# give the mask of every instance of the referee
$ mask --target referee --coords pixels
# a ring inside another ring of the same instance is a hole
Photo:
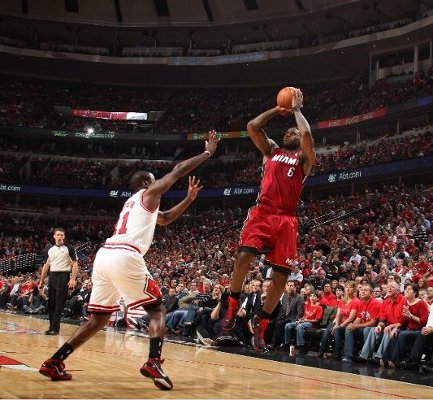
[[[61,314],[63,310],[63,306],[67,296],[69,287],[72,291],[75,288],[78,269],[77,255],[75,249],[70,245],[64,243],[65,239],[65,230],[62,228],[55,228],[53,237],[55,241],[55,245],[51,246],[48,250],[45,262],[42,268],[41,276],[39,286],[40,290],[43,286],[44,282],[49,270],[48,293],[48,309],[50,325],[48,331],[45,332],[46,335],[55,335],[59,334]]]

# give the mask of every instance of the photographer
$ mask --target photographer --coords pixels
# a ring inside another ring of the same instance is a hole
[[[23,311],[28,314],[42,314],[46,312],[46,308],[47,302],[48,297],[41,291],[37,285],[35,285],[29,297],[27,304],[23,306]]]
[[[90,297],[92,288],[92,284],[90,279],[86,279],[83,283],[79,291],[73,292],[69,300],[67,300],[65,304],[64,315],[71,318],[87,318],[87,307]]]
[[[200,319],[203,312],[210,311],[216,306],[218,301],[214,293],[215,287],[212,291],[212,282],[207,279],[203,282],[203,293],[198,293],[192,303],[188,308],[187,313],[184,318],[178,325],[183,326],[182,335],[187,336],[192,335],[192,326],[197,324]]]
[[[198,324],[196,332],[199,342],[207,346],[211,346],[215,344],[215,340],[222,332],[220,321],[224,317],[227,307],[227,302],[228,294],[222,285],[216,284],[212,293],[212,298],[218,302],[213,309],[206,308],[201,315]]]

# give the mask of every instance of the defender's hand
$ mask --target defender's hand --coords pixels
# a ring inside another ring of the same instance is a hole
[[[203,187],[204,186],[200,186],[200,181],[198,178],[197,181],[195,176],[189,176],[189,183],[187,196],[191,201],[195,200],[199,192]]]

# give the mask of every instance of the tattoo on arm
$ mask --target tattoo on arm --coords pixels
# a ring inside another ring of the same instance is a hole
[[[297,109],[294,109],[294,114],[298,128],[300,132],[302,135],[307,132],[310,133],[311,131],[310,125],[301,112],[299,108],[295,108]]]

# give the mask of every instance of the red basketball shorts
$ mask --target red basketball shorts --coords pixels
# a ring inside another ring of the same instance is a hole
[[[255,249],[257,253],[265,253],[265,259],[269,264],[285,268],[292,269],[292,261],[296,258],[297,248],[298,223],[296,217],[283,214],[279,214],[261,206],[255,206],[250,209],[247,219],[244,224],[239,241],[239,248],[250,248]]]

